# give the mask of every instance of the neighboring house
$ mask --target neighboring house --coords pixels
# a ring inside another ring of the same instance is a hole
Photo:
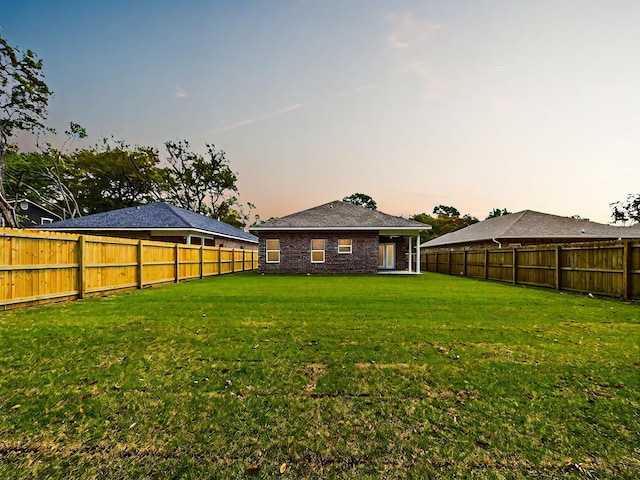
[[[13,206],[20,226],[24,228],[41,225],[49,224],[53,222],[62,220],[62,217],[42,206],[28,199],[22,199],[24,200],[12,201],[7,202]]]
[[[53,223],[38,228],[46,230],[118,237],[226,247],[256,250],[258,243],[257,237],[225,223],[190,211],[161,202],[140,206],[120,209]]]
[[[335,201],[261,224],[251,229],[260,235],[259,250],[259,272],[266,273],[375,273],[381,271],[395,271],[420,272],[419,255],[420,236],[432,227],[421,223],[340,201]]]
[[[640,229],[606,225],[584,220],[541,213],[529,210],[525,210],[520,212],[488,219],[448,234],[443,235],[422,244],[422,248],[431,249],[436,248],[449,249],[522,247],[544,244],[560,244],[578,242],[589,242],[615,240],[629,238],[640,238]]]

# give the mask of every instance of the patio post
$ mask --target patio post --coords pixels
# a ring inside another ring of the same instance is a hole
[[[416,272],[419,274],[421,271],[421,255],[420,246],[421,240],[419,232],[417,236],[416,255]]]

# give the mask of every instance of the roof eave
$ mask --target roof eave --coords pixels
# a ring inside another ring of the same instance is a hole
[[[137,231],[135,232],[147,231],[152,234],[165,233],[171,233],[175,236],[180,235],[186,235],[196,233],[212,237],[219,237],[248,242],[251,243],[258,244],[258,239],[251,239],[215,232],[194,228],[187,228],[183,227],[169,228],[141,227],[132,228],[120,227],[60,227],[58,228],[33,228],[36,229],[50,231],[77,232],[116,231]]]
[[[445,246],[466,245],[472,243],[497,241],[499,242],[509,240],[532,240],[541,239],[545,240],[560,239],[569,239],[576,240],[583,239],[587,240],[592,239],[598,239],[615,240],[622,239],[635,238],[638,236],[630,236],[625,234],[619,235],[613,235],[583,234],[577,235],[563,234],[558,235],[551,235],[529,236],[518,235],[510,236],[508,235],[491,238],[484,238],[450,241],[444,241],[435,243],[431,243],[434,241],[428,241],[422,244],[421,247],[427,246],[428,247]]]
[[[8,203],[11,204],[15,204],[17,207],[20,202],[21,202],[25,201],[36,207],[57,218],[62,219],[60,215],[53,212],[47,208],[39,204],[28,199],[23,199],[21,200],[9,200]]]
[[[411,232],[430,231],[432,226],[426,225],[425,226],[413,227],[409,226],[403,227],[374,226],[370,227],[350,227],[346,226],[326,227],[316,226],[318,227],[254,227],[250,229],[259,232],[276,231],[280,232],[289,231],[374,231],[383,233],[388,232],[396,233],[404,231]]]

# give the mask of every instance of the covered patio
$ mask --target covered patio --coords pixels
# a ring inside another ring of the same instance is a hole
[[[421,230],[386,230],[380,232],[378,251],[378,273],[383,274],[420,274],[420,257],[421,233],[427,229]]]

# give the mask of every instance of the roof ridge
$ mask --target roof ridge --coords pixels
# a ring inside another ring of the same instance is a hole
[[[507,224],[500,234],[495,236],[498,237],[501,235],[505,235],[514,228],[515,225],[521,221],[527,216],[531,213],[538,213],[528,209],[522,211],[513,213],[508,215],[507,217],[513,217],[508,219],[513,220]],[[494,218],[500,218],[499,216]],[[505,217],[504,215],[501,217]]]
[[[168,203],[162,202],[154,202],[159,204],[163,208],[167,210],[176,217],[188,226],[192,227],[194,225],[189,221],[182,215],[182,211],[187,212],[187,210]]]
[[[307,208],[303,210],[296,212],[294,212],[284,216],[278,218],[278,220],[287,218],[295,215],[299,215],[306,212],[313,210],[319,209],[322,207],[324,207],[337,202],[343,203],[347,203],[346,202],[342,202],[339,200],[335,200],[333,201],[327,202],[323,204]]]
[[[419,228],[427,230],[431,227],[427,225],[413,220],[357,205],[339,200],[329,202],[275,219],[270,220],[262,224],[252,227],[253,230],[284,229],[294,228],[305,229],[344,228],[354,228],[382,229],[403,227],[413,229]]]

